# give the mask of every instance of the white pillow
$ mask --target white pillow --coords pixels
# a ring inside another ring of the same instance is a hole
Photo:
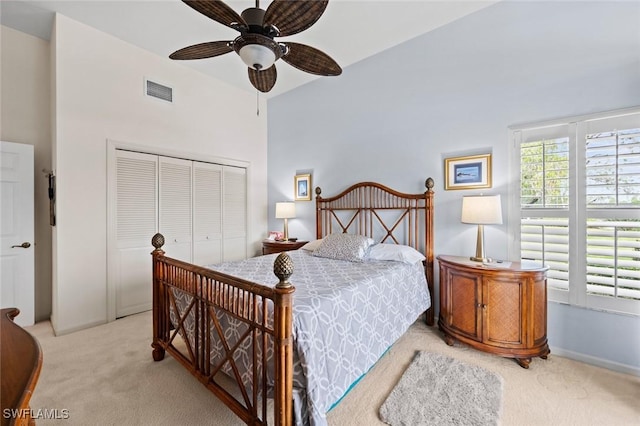
[[[427,258],[424,255],[413,248],[405,245],[389,244],[376,244],[370,247],[367,259],[378,260],[383,260],[398,261],[411,264],[423,261]]]
[[[333,259],[344,260],[355,262],[359,262],[363,261],[367,253],[368,248],[374,243],[373,239],[361,235],[341,233],[342,234],[332,234],[325,237],[317,249],[312,252],[312,256],[324,257]]]
[[[301,249],[310,251],[314,251],[315,250],[319,247],[323,240],[321,239],[317,239],[319,240],[314,240],[309,242],[303,246],[302,245]]]

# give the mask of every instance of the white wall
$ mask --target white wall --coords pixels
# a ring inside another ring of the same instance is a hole
[[[623,108],[640,105],[640,2],[509,2],[501,2],[345,68],[340,77],[323,78],[269,100],[269,228],[281,229],[283,221],[273,218],[274,202],[292,198],[292,179],[297,170],[312,172],[314,181],[328,197],[358,181],[377,181],[404,192],[424,192],[423,180],[429,176],[435,178],[435,254],[472,255],[475,250],[476,227],[460,223],[462,195],[484,193],[502,195],[503,200],[518,194],[509,194],[509,152],[508,127],[512,125]],[[550,303],[548,334],[552,348],[598,360],[600,364],[640,372],[640,318],[573,308]],[[493,153],[493,188],[481,191],[444,190],[444,158],[478,153]],[[289,221],[289,234],[304,239],[316,237],[314,202],[297,202],[297,217]],[[485,226],[487,255],[500,259],[507,257],[507,223],[501,226]],[[506,218],[506,202],[502,213]]]
[[[34,209],[35,241],[33,241],[35,253],[35,321],[47,320],[51,312],[51,230],[49,223],[48,178],[41,170],[51,168],[50,80],[49,75],[49,42],[4,26],[0,26],[0,140],[34,145]]]
[[[148,147],[151,152],[182,152],[194,159],[213,156],[248,162],[250,166],[249,187],[250,210],[249,214],[251,250],[257,254],[266,226],[266,106],[262,104],[260,116],[256,116],[255,95],[212,79],[168,59],[142,50],[61,15],[57,14],[52,37],[52,56],[54,83],[54,160],[57,176],[57,225],[54,236],[54,295],[52,323],[58,334],[105,322],[107,317],[106,221],[107,217],[107,139]],[[175,101],[171,104],[144,96],[143,85],[145,77],[172,87]]]

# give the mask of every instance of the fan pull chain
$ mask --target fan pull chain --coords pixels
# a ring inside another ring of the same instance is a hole
[[[256,90],[256,114],[258,117],[260,113],[259,98],[259,92],[260,91]]]

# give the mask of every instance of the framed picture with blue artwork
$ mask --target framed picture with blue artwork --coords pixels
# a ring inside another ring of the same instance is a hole
[[[476,155],[460,157],[453,157],[445,159],[445,190],[479,189],[492,187],[491,158],[491,154],[484,154],[480,155]]]
[[[311,174],[299,174],[301,175],[296,175],[294,181],[295,201],[311,201]]]

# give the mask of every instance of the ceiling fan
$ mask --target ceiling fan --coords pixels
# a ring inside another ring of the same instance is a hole
[[[308,73],[324,76],[336,76],[342,74],[342,69],[331,57],[319,50],[303,44],[292,42],[276,42],[273,38],[296,34],[309,28],[320,18],[327,6],[329,0],[275,0],[264,10],[259,7],[259,0],[256,0],[256,7],[248,8],[239,15],[223,1],[207,0],[195,1],[183,0],[187,5],[211,19],[240,32],[239,36],[231,41],[216,41],[197,44],[180,49],[171,54],[170,58],[176,60],[186,60],[210,58],[235,51],[248,67],[249,80],[256,89],[262,92],[269,92],[276,83],[277,73],[274,62],[280,58],[292,66]]]

